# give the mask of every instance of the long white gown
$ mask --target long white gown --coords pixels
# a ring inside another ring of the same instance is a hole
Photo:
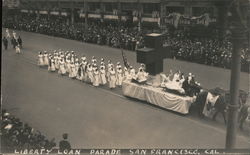
[[[92,66],[88,66],[90,67],[87,67],[87,76],[91,83],[93,83],[94,79],[93,75],[93,71]]]
[[[105,68],[101,68],[100,71],[100,77],[101,81],[100,79],[102,85],[105,85],[107,82],[106,77],[106,73]]]
[[[65,63],[64,61],[60,60],[59,64],[59,68],[58,73],[63,75],[66,74]]]
[[[40,54],[38,56],[38,66],[44,66],[43,56],[44,55]]]
[[[79,66],[80,66],[78,62],[76,62],[75,65],[75,71],[74,72],[76,78],[78,72]]]
[[[123,77],[122,73],[122,69],[120,68],[118,68],[117,71],[117,78],[116,83],[118,86],[122,86]]]
[[[43,57],[44,59],[44,65],[46,65],[46,67],[49,63],[48,54],[47,53],[43,55],[45,56]]]
[[[116,86],[116,74],[114,69],[112,70],[111,68],[110,73],[109,89],[110,88],[115,88]]]
[[[53,58],[51,60],[51,64],[50,71],[54,72],[56,70],[55,66],[55,62]]]
[[[69,76],[70,78],[74,78],[75,76],[75,65],[76,64],[72,63],[68,66],[70,67],[69,70]]]
[[[54,57],[55,63],[55,68],[58,69],[59,69],[59,57],[57,56]]]
[[[92,73],[94,73],[94,78],[93,85],[97,87],[98,85],[99,87],[100,81],[100,77],[99,72],[100,71],[96,70]]]

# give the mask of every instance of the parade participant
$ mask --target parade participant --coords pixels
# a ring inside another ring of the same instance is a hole
[[[180,71],[177,71],[173,76],[173,77],[172,81],[177,82],[175,81],[180,80]]]
[[[136,80],[141,84],[145,84],[147,80],[148,75],[149,74],[145,72],[143,68],[144,67],[140,67],[140,68],[136,76],[138,78]]]
[[[116,74],[113,66],[111,66],[109,73],[110,77],[109,84],[109,88],[112,89],[116,87]]]
[[[69,77],[71,78],[75,78],[75,65],[73,61],[71,61],[69,67]]]
[[[105,65],[104,58],[101,58],[101,62],[99,62],[104,64],[102,65]]]
[[[75,64],[75,69],[74,73],[76,77],[78,72],[78,71],[80,63],[79,65],[79,61],[77,57],[76,59]]]
[[[3,37],[2,41],[4,46],[4,49],[7,50],[8,46],[8,39],[7,41],[6,37]]]
[[[16,32],[14,31],[13,30],[13,35],[14,39],[18,40],[17,39]]]
[[[97,68],[98,70],[98,67],[96,63],[94,63],[92,64],[93,70],[94,72]]]
[[[21,53],[20,47],[19,43],[15,48],[16,49],[16,53],[19,54]]]
[[[46,65],[47,66],[49,62],[48,58],[48,54],[47,51],[44,51],[44,57],[43,55],[44,61],[44,65]]]
[[[130,80],[134,79],[135,81],[137,79],[136,75],[135,70],[132,65],[131,67],[130,65],[130,70],[128,78]]]
[[[69,55],[67,55],[66,58],[65,62],[65,66],[66,72],[70,73],[68,72],[70,72],[71,63]]]
[[[17,45],[17,42],[15,38],[13,36],[11,39],[11,43],[13,47],[13,49],[15,49]]]
[[[88,62],[86,61],[86,57],[84,56],[80,59],[82,60],[81,64],[82,62],[82,72],[83,70],[82,75],[82,79],[83,81],[87,81],[87,66]]]
[[[39,67],[44,66],[43,55],[43,53],[41,52],[39,52],[38,59],[38,66],[41,66]]]
[[[103,85],[105,85],[107,83],[106,76],[106,72],[104,63],[101,63],[100,70],[100,81],[102,82],[99,82]]]
[[[129,76],[129,72],[127,68],[128,67],[124,67],[124,73],[123,80],[127,80],[128,76]]]
[[[20,46],[21,49],[22,47],[22,40],[20,36],[19,36],[17,40],[17,41]]]
[[[73,62],[75,61],[75,55],[74,51],[71,51],[71,55],[68,51],[68,53],[70,57],[70,61]]]
[[[113,65],[111,61],[112,60],[108,60],[107,71],[107,76],[108,82],[110,79],[110,71]]]
[[[51,65],[51,54],[48,54],[48,61],[49,59],[48,64],[48,71],[50,71]]]
[[[81,63],[78,68],[77,72],[76,79],[81,80],[79,81],[83,80],[83,67],[82,63]]]
[[[56,70],[55,66],[55,62],[53,57],[52,57],[50,54],[49,59],[48,71],[54,72]]]
[[[56,51],[54,55],[55,67],[57,69],[59,69],[59,60],[58,53]]]
[[[111,65],[113,65],[111,61],[112,60],[108,60],[108,66],[107,64],[108,70],[113,66]]]
[[[93,69],[91,64],[88,64],[87,67],[87,80],[88,78],[87,82],[88,81],[91,83],[93,83],[94,79],[93,74]]]
[[[8,28],[6,28],[6,38],[11,38],[10,33]]]
[[[55,61],[53,57],[51,59],[51,66],[50,71],[54,72],[55,71],[56,71],[55,65]]]
[[[116,84],[121,87],[122,86],[123,76],[122,68],[120,64],[118,64],[116,72],[116,76],[117,80],[116,79]]]
[[[98,85],[99,87],[100,81],[100,75],[98,69],[99,68],[95,68],[95,69],[93,73],[94,77],[93,86],[97,87]]]
[[[62,75],[65,75],[66,74],[65,63],[63,59],[64,58],[60,58],[59,64],[59,68],[58,73]]]

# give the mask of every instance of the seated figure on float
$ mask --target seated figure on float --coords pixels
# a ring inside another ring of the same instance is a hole
[[[138,71],[137,74],[134,72],[131,73],[133,73],[135,73],[131,75],[132,79],[131,81],[135,83],[142,84],[146,84],[148,78],[148,74],[149,73],[145,72],[145,65],[143,64],[141,64],[141,66]],[[131,72],[131,69],[130,71]]]
[[[184,75],[179,71],[175,73],[172,80],[170,80],[169,76],[165,78],[164,78],[163,74],[162,76],[164,81],[162,81],[161,86],[167,90],[172,91],[173,91],[173,93],[177,92],[175,93],[183,95],[185,94],[185,90],[182,87],[182,85],[185,80]]]

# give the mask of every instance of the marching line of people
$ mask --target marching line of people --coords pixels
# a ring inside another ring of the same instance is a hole
[[[12,36],[8,28],[6,30],[6,35],[3,37],[2,42],[5,50],[9,49],[8,48],[8,43],[9,43],[8,39],[10,39],[10,41],[13,47],[13,49],[15,49],[17,54],[20,54],[21,52],[22,44],[22,40],[19,34],[18,38],[17,35],[15,31],[12,32]]]
[[[99,65],[97,59],[93,55],[90,61],[87,60],[86,56],[83,56],[79,59],[74,51],[69,52],[69,51],[65,52],[61,50],[55,50],[51,53],[46,52],[48,51],[39,52],[38,57],[38,66],[42,67],[44,66],[48,67],[48,71],[53,72],[57,72],[61,75],[68,75],[70,78],[79,80],[87,83],[91,83],[93,86],[97,87],[101,85],[106,85],[106,83],[111,90],[117,87],[115,86],[121,87],[123,80],[129,79],[132,80],[132,79],[140,81],[145,81],[148,74],[144,71],[146,69],[143,63],[140,68],[137,74],[135,70],[132,66],[126,67],[122,67],[121,63],[119,62],[116,63],[116,67],[109,59],[106,66],[104,59],[105,58],[101,58]]]

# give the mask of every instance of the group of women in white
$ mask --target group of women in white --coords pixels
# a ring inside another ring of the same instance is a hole
[[[187,84],[190,84],[192,80],[196,85],[200,86],[200,82],[199,84],[198,82],[194,80],[194,75],[191,73],[190,72],[186,78],[185,78],[183,73],[180,72],[182,71],[178,71],[175,73],[173,73],[171,69],[169,73],[169,74],[165,75],[167,74],[162,73],[160,74],[161,76],[161,87],[165,87],[169,89],[176,90],[180,93],[183,94],[185,93],[184,87],[185,88],[183,85],[186,80]]]
[[[48,51],[39,52],[38,57],[38,65],[42,67],[43,66],[47,66],[49,71],[53,72],[57,72],[62,75],[67,75],[71,78],[90,83],[94,86],[104,85],[108,84],[109,88],[113,89],[117,86],[121,87],[123,80],[130,80],[132,79],[145,80],[145,76],[141,75],[148,75],[144,71],[143,64],[139,69],[138,74],[132,66],[128,67],[130,68],[124,67],[118,61],[115,66],[109,59],[107,65],[105,63],[104,58],[101,58],[99,67],[97,60],[94,56],[88,61],[86,57],[87,56],[83,56],[79,59],[76,55],[74,51],[69,52],[65,52],[61,50],[56,50],[51,53],[46,52]]]

